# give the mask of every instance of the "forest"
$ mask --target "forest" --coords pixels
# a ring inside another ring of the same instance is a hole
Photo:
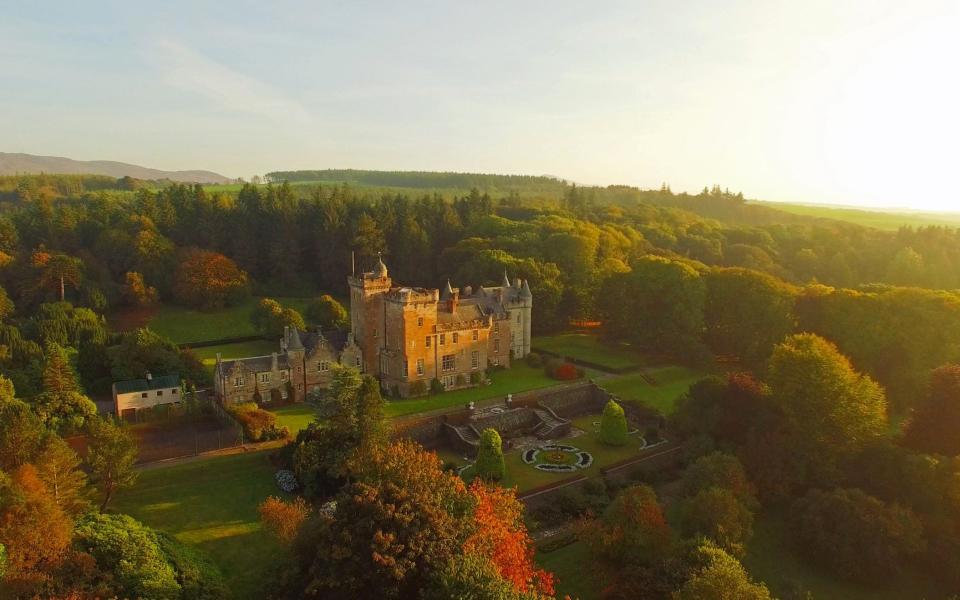
[[[507,274],[528,280],[535,299],[535,333],[565,332],[573,321],[599,322],[603,340],[686,365],[724,364],[729,375],[701,380],[685,395],[668,426],[688,440],[680,532],[673,531],[650,486],[603,491],[603,509],[578,530],[607,585],[602,597],[713,598],[709,591],[726,577],[736,580],[743,597],[770,598],[768,590],[749,581],[740,564],[753,515],[761,506],[787,512],[797,544],[810,559],[840,577],[866,582],[895,578],[906,564],[919,567],[952,593],[960,591],[954,566],[960,541],[960,513],[954,505],[960,394],[960,230],[934,226],[890,231],[782,212],[713,185],[697,195],[626,187],[585,188],[546,177],[352,171],[271,172],[266,185],[244,184],[238,190],[100,177],[45,175],[0,178],[0,411],[0,550],[6,546],[23,589],[38,589],[69,571],[84,593],[111,589],[109,543],[95,537],[97,529],[133,529],[148,542],[158,580],[184,598],[189,584],[206,591],[190,597],[217,597],[222,582],[211,567],[159,533],[124,524],[120,515],[88,515],[89,498],[51,505],[41,490],[61,473],[76,473],[80,461],[61,448],[58,435],[89,429],[98,446],[85,470],[107,506],[114,488],[122,488],[124,434],[102,424],[88,395],[143,372],[180,373],[194,386],[205,386],[209,376],[192,352],[147,329],[113,332],[106,317],[135,307],[180,306],[211,312],[255,296],[344,296],[352,257],[365,269],[381,254],[395,282],[421,286],[494,284]],[[377,387],[357,375],[343,375],[335,391],[334,426],[301,431],[290,459],[338,504],[332,521],[305,504],[278,501],[260,510],[297,561],[280,578],[278,597],[323,591],[329,597],[372,597],[374,585],[401,599],[427,588],[438,598],[483,582],[488,597],[545,598],[554,593],[551,577],[533,564],[516,500],[478,482],[467,487],[411,443],[388,441]],[[414,558],[385,538],[381,551],[396,563],[393,570],[363,562],[354,541],[367,525],[350,513],[393,524],[412,518],[428,519],[421,532],[397,525],[396,536],[427,549]],[[11,553],[9,541],[28,534],[10,523],[21,517],[60,519],[60,547],[78,549],[67,564],[56,563],[48,546],[43,556]],[[511,558],[496,554],[497,536],[513,541]],[[83,571],[89,554],[101,571]],[[403,468],[404,459],[423,465],[419,470]],[[21,439],[36,440],[31,448],[17,449]]]

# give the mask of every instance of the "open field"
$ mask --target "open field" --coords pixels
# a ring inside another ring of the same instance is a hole
[[[811,593],[818,600],[893,600],[907,598],[925,598],[932,600],[945,597],[943,591],[937,590],[931,580],[912,568],[899,577],[895,578],[892,585],[884,584],[873,587],[838,580],[833,575],[803,561],[791,543],[789,532],[782,516],[776,513],[757,514],[754,525],[754,536],[748,546],[747,557],[742,561],[754,579],[765,582],[775,596],[785,597],[792,588],[800,588]]]
[[[221,569],[236,599],[261,598],[260,586],[266,579],[265,574],[282,559],[283,553],[277,543],[261,530],[257,510],[259,503],[270,495],[282,495],[273,482],[273,469],[268,460],[268,451],[212,458],[142,471],[134,487],[119,493],[113,507],[116,511],[126,513],[150,526],[166,531],[206,552]]]
[[[556,581],[556,598],[562,598],[567,595],[574,599],[585,600],[594,600],[599,597],[599,587],[593,572],[588,567],[588,553],[587,548],[582,542],[577,542],[549,553],[536,553],[536,562],[542,568],[555,574]]]
[[[261,297],[250,297],[239,304],[219,310],[207,312],[176,306],[162,306],[147,323],[151,329],[179,344],[186,344],[230,338],[258,335],[249,319],[252,310]],[[284,306],[303,312],[311,298],[273,298]]]
[[[687,391],[690,385],[707,375],[707,373],[679,366],[666,366],[657,368],[646,369],[643,374],[635,374],[604,380],[601,385],[611,393],[626,401],[638,402],[655,409],[667,416],[673,412],[676,400]],[[657,385],[652,385],[644,379],[644,375],[651,378]]]
[[[751,201],[753,203],[795,214],[839,220],[884,230],[896,230],[903,226],[921,227],[933,225],[937,226],[960,227],[960,214],[944,213],[930,213],[906,211],[889,211],[830,206],[796,204],[775,202]]]
[[[316,411],[316,407],[308,403],[300,403],[296,404],[292,404],[274,409],[268,409],[278,416],[279,425],[288,427],[292,438],[295,438],[297,433],[314,421]]]
[[[489,376],[492,382],[490,385],[464,389],[412,399],[400,399],[387,402],[385,413],[389,418],[444,408],[464,406],[468,403],[496,397],[504,397],[509,394],[557,385],[563,383],[547,376],[542,368],[533,368],[518,360],[508,369],[490,371]]]
[[[598,366],[613,369],[623,369],[643,365],[643,356],[627,346],[616,346],[602,343],[596,335],[579,333],[567,333],[550,336],[535,337],[532,342],[533,348],[547,351],[557,354],[592,363]]]

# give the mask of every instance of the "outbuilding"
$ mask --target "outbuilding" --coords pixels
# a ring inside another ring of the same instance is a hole
[[[148,372],[143,379],[114,382],[112,388],[115,414],[125,421],[136,421],[138,412],[147,409],[151,409],[160,405],[177,404],[181,401],[180,376],[176,374],[154,377]]]

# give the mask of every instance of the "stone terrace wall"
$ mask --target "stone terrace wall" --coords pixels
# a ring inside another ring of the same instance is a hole
[[[606,391],[591,382],[581,385],[558,390],[551,394],[545,394],[537,400],[540,404],[550,409],[559,416],[568,419],[586,414],[600,412],[603,408],[610,396]]]

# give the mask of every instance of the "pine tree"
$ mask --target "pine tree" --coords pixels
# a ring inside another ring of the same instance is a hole
[[[476,476],[486,480],[500,480],[507,474],[502,449],[502,441],[498,432],[490,427],[482,431],[479,448],[475,464]]]
[[[379,388],[379,382],[372,376],[364,375],[356,396],[356,427],[361,451],[377,446],[387,441],[387,429],[383,409],[384,403]]]
[[[46,349],[46,360],[42,374],[43,388],[45,392],[60,394],[80,391],[76,375],[63,347],[51,342]]]

